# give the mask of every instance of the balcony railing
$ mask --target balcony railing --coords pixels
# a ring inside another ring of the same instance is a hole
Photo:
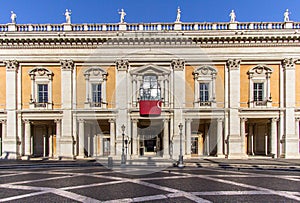
[[[59,24],[4,24],[0,25],[0,32],[8,32],[12,31],[19,32],[50,32],[71,31],[78,32],[111,31],[170,31],[177,30],[186,31],[209,30],[270,30],[293,29],[300,29],[300,22],[238,22],[234,23],[226,22],[178,22],[176,23],[112,23],[96,24],[98,23],[90,24],[65,24],[67,23]]]

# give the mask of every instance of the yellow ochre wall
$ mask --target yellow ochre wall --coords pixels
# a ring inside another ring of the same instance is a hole
[[[200,66],[195,67],[188,65],[187,64],[185,68],[186,80],[185,88],[186,92],[186,107],[193,107],[194,97],[194,91],[195,93],[194,84],[194,78],[193,73],[196,69],[200,67]],[[224,72],[224,65],[213,65],[217,70],[218,72],[216,78],[216,85],[215,83],[216,91],[216,95],[217,107],[221,107],[220,108],[224,107],[224,91],[225,87]]]
[[[100,67],[108,73],[106,87],[106,96],[107,104],[108,102],[107,108],[114,108],[115,106],[115,95],[116,77],[115,66],[112,66],[108,67]],[[77,77],[76,75],[77,81],[77,108],[84,108],[84,104],[86,95],[86,83],[84,75],[84,71],[91,67],[77,66]]]
[[[29,104],[31,92],[31,80],[28,71],[34,68],[39,67],[43,67],[48,69],[52,71],[53,73],[52,87],[52,91],[53,109],[57,109],[61,108],[61,70],[60,66],[22,66],[22,108],[25,109],[29,109]]]
[[[249,85],[250,83],[249,78],[247,72],[252,68],[256,66],[252,64],[250,65],[245,64],[240,66],[240,107],[242,107],[246,108],[250,105],[248,105],[250,95],[249,94]],[[279,105],[279,98],[280,100],[279,92],[280,88],[279,87],[279,65],[265,65],[273,69],[273,73],[271,74],[270,83],[270,87],[272,99],[272,106],[274,107],[278,107]]]
[[[7,67],[3,66],[1,67],[0,68],[0,109],[5,109],[6,107],[6,68]]]

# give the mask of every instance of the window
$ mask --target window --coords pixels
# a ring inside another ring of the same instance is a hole
[[[254,93],[253,91],[254,97],[254,101],[263,101],[263,91],[264,83],[254,83],[254,90],[253,88]]]
[[[52,79],[53,75],[52,71],[48,70],[47,68],[41,67],[36,67],[38,68],[31,69],[28,73],[31,79],[31,92],[29,104],[29,107],[33,109],[36,108],[48,109],[52,109]]]
[[[214,67],[205,65],[206,66],[202,66],[194,71],[193,76],[194,74],[194,83],[195,87],[194,100],[194,107],[205,107],[209,106],[215,107],[216,103],[216,92],[215,87],[217,71]]]
[[[209,100],[209,84],[207,83],[200,83],[200,102],[208,102]]]
[[[147,64],[139,67],[130,67],[133,69],[130,71],[131,79],[131,84],[130,89],[132,97],[131,98],[132,107],[137,108],[139,105],[139,100],[162,100],[163,107],[169,107],[170,102],[170,69],[152,64]]]
[[[97,107],[101,107],[101,84],[92,84],[92,102],[93,106]]]
[[[48,84],[38,84],[38,103],[48,103]]]
[[[143,77],[143,82],[140,88],[140,99],[143,100],[160,100],[161,98],[160,93],[160,89],[158,83],[157,76],[153,75],[147,75]]]
[[[100,68],[96,67],[92,67],[85,70],[84,74],[86,81],[86,95],[85,108],[97,107],[106,108],[107,103],[106,102],[106,88],[107,72]]]
[[[258,65],[248,71],[249,79],[249,87],[250,85],[249,92],[250,97],[249,100],[249,107],[270,107],[272,106],[272,102],[270,86],[270,78],[273,71],[272,69],[266,66],[262,65]]]

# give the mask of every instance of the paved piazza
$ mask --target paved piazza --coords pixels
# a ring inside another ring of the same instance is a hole
[[[158,172],[144,175],[131,175],[123,172],[127,170],[133,172],[131,168],[111,170],[99,165],[95,164],[81,166],[76,164],[71,166],[63,165],[53,165],[49,167],[45,165],[39,165],[26,167],[10,168],[2,168],[0,172],[0,202],[109,202],[300,202],[300,174],[299,170],[279,170],[263,169],[208,167],[186,167],[182,170],[175,167],[170,167]]]

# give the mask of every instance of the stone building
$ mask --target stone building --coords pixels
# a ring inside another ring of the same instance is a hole
[[[257,157],[274,157],[299,158],[300,79],[300,64],[298,60],[300,56],[300,22],[270,22],[184,23],[179,20],[173,23],[160,23],[70,24],[19,24],[13,23],[0,25],[0,88],[1,152],[2,158],[9,159],[37,157],[64,158],[106,157],[121,158],[123,147],[128,159],[138,159],[144,157],[178,158],[181,145],[184,158],[212,156],[234,158]],[[184,125],[182,129],[178,127],[180,123]],[[183,140],[180,145],[180,134]]]

